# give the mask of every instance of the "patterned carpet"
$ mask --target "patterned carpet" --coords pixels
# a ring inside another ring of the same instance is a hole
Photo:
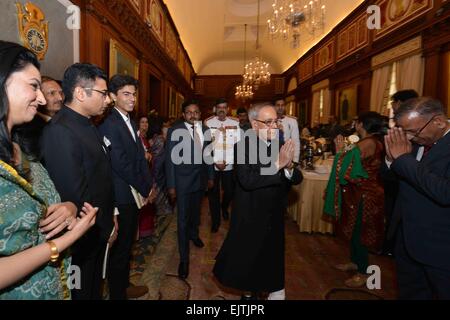
[[[171,224],[174,214],[156,216],[155,231],[149,236],[141,239],[136,242],[133,249],[130,274],[130,281],[136,285],[146,284],[150,290],[149,295],[145,298],[150,300],[159,299],[159,291],[161,272],[163,272],[165,262],[161,258],[160,256],[169,255],[169,251],[173,250],[172,245],[167,246],[166,241],[162,241],[167,232],[169,231],[168,228]]]

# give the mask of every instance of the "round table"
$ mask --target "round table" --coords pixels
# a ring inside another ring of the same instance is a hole
[[[310,233],[314,232],[325,233],[333,233],[333,227],[332,223],[322,220],[324,203],[324,195],[327,185],[329,177],[329,173],[321,174],[311,171],[301,170],[304,178],[301,184],[293,187],[289,195],[288,213],[298,225],[301,232],[306,232]]]

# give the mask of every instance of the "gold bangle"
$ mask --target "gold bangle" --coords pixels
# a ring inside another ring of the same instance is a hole
[[[48,241],[47,244],[49,244],[51,252],[50,259],[50,260],[52,263],[57,262],[59,257],[59,253],[58,249],[56,245],[53,241]]]

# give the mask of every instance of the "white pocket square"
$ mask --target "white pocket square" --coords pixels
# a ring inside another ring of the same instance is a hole
[[[106,137],[105,135],[104,137],[104,143],[106,147],[108,147],[112,144],[111,143]]]

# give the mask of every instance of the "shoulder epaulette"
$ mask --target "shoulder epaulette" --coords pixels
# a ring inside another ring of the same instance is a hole
[[[227,117],[235,121],[239,122],[239,118],[233,117],[234,116],[229,116]]]

